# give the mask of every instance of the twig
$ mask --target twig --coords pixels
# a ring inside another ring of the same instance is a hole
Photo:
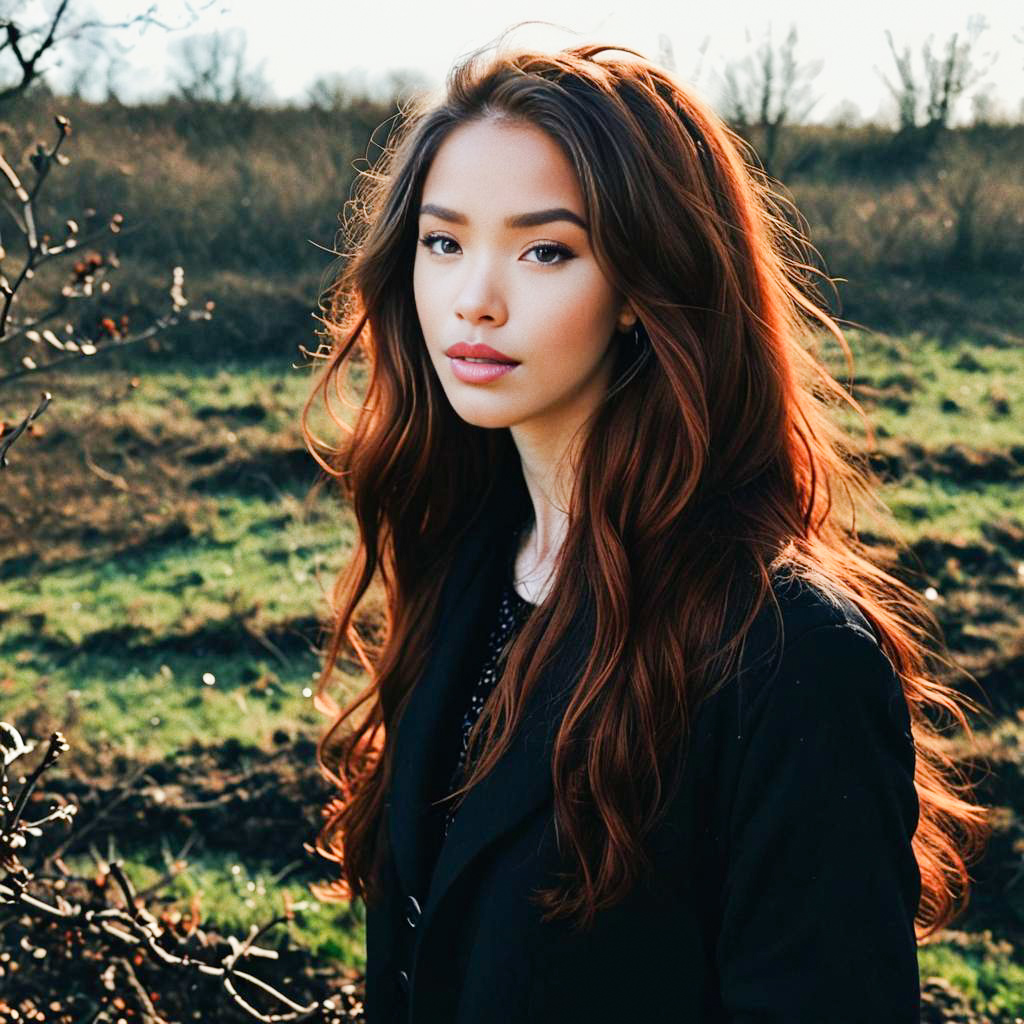
[[[84,436],[79,435],[78,439],[81,446],[85,462],[88,468],[101,479],[122,491],[131,492],[131,487],[122,475],[104,469],[96,464],[92,457]]]
[[[93,285],[109,266],[117,266],[116,255],[87,252],[85,258],[75,265],[75,276],[60,290],[64,301],[57,301],[43,314],[8,331],[13,305],[20,288],[35,275],[37,268],[49,260],[62,256],[99,237],[99,231],[83,239],[78,238],[79,227],[75,220],[66,221],[67,235],[63,243],[50,245],[50,235],[38,231],[34,203],[54,164],[66,165],[70,160],[59,150],[72,129],[69,118],[58,114],[54,119],[59,134],[49,150],[40,142],[30,159],[36,177],[31,187],[27,189],[13,166],[0,154],[0,174],[16,201],[13,207],[4,200],[23,238],[25,249],[24,261],[12,282],[0,271],[0,342],[23,336],[36,343],[45,342],[62,353],[41,366],[27,354],[22,358],[20,367],[0,377],[0,385],[56,367],[70,359],[80,359],[118,348],[125,348],[151,338],[160,331],[186,320],[211,319],[213,302],[206,302],[201,310],[184,311],[189,302],[183,295],[184,271],[180,266],[173,269],[170,293],[172,310],[142,330],[122,338],[112,321],[108,329],[115,339],[98,346],[91,340],[59,339],[52,330],[35,331],[36,327],[63,312],[69,300],[93,294]],[[0,470],[7,466],[6,453],[30,422],[44,410],[50,398],[47,394],[46,400],[14,430],[6,434],[0,452]],[[0,50],[9,45],[21,62],[22,56],[18,48],[19,30],[8,20],[0,18],[0,30],[6,29],[7,43],[0,43]],[[63,0],[53,20],[43,50],[52,43],[53,32],[68,2]],[[103,230],[120,234],[124,218],[116,212]],[[109,476],[109,480],[127,490],[127,484],[122,479]],[[0,269],[7,254],[0,238]],[[110,288],[109,282],[102,279],[100,291]]]
[[[94,358],[113,350],[127,347],[148,339],[163,330],[180,322],[182,314],[166,314],[139,334],[110,342],[87,356],[76,353],[70,353],[54,358],[42,366],[24,367],[0,377],[0,386],[30,374],[44,372],[67,361],[85,358]],[[190,310],[185,314],[190,321],[211,319],[209,311]]]
[[[82,824],[75,835],[69,837],[52,852],[51,857],[56,858],[62,857],[68,846],[73,842],[79,842],[111,813],[111,811],[132,794],[132,789],[138,779],[146,774],[147,769],[145,765],[139,765],[123,784],[123,788],[108,799],[91,819]]]
[[[144,951],[161,966],[193,971],[219,980],[226,994],[248,1015],[262,1024],[305,1020],[325,1007],[319,1000],[303,1006],[258,977],[238,969],[239,962],[248,957],[277,958],[277,951],[256,946],[256,940],[277,924],[290,920],[292,915],[277,916],[262,926],[253,925],[243,941],[231,936],[226,937],[231,952],[217,964],[196,959],[183,949],[184,939],[165,928],[144,905],[144,898],[154,887],[137,894],[118,859],[101,862],[123,894],[125,908],[107,907],[98,911],[73,905],[58,893],[55,906],[30,894],[26,889],[34,877],[19,859],[18,852],[28,845],[29,840],[41,834],[42,826],[55,819],[69,820],[77,808],[71,805],[55,809],[37,822],[20,821],[30,794],[43,771],[53,766],[68,746],[59,732],[52,733],[44,758],[29,776],[17,798],[12,800],[8,792],[7,764],[33,749],[10,724],[0,722],[0,749],[5,753],[0,765],[0,808],[5,812],[0,847],[0,910],[13,906],[38,916],[59,919],[70,925],[97,931],[134,949]],[[277,1001],[287,1012],[261,1013],[237,990],[236,981],[248,983]],[[145,1019],[162,1024],[149,1001],[139,999]],[[133,993],[139,997],[138,981],[130,967],[126,971]],[[176,943],[178,950],[166,948],[161,942]]]
[[[9,465],[6,454],[14,442],[22,433],[47,407],[52,399],[52,394],[44,391],[40,402],[34,411],[28,414],[15,429],[0,436],[0,471]]]
[[[39,241],[36,228],[33,203],[52,163],[56,159],[60,146],[71,131],[70,121],[62,115],[56,115],[55,122],[58,128],[58,137],[49,153],[41,145],[34,164],[36,181],[31,191],[26,190],[12,166],[0,154],[0,169],[17,199],[22,205],[22,221],[20,225],[26,244],[26,260],[12,286],[6,279],[0,279],[0,288],[5,298],[0,312],[0,338],[4,335],[10,310],[14,297],[22,283],[33,275],[35,265],[45,253]]]
[[[141,1018],[144,1024],[168,1024],[155,1010],[144,988],[139,981],[132,965],[128,960],[122,957],[116,957],[111,961],[123,970],[126,982],[139,1002],[141,1010]]]

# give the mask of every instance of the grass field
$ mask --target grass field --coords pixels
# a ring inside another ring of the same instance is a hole
[[[95,829],[90,840],[106,856],[115,840],[140,888],[164,872],[192,827],[203,836],[165,891],[186,906],[199,895],[204,916],[237,933],[276,912],[286,890],[299,911],[292,935],[329,962],[362,968],[363,918],[357,909],[317,903],[305,886],[330,874],[301,844],[312,841],[325,788],[313,769],[312,746],[324,721],[312,705],[321,627],[329,615],[328,593],[354,539],[351,514],[328,488],[307,501],[316,466],[303,449],[297,418],[309,387],[309,371],[284,365],[188,364],[142,352],[128,369],[82,367],[53,379],[30,378],[6,394],[9,409],[30,408],[41,386],[56,396],[37,433],[13,447],[0,494],[3,559],[0,563],[0,705],[3,717],[37,739],[60,727],[72,745],[57,771],[109,791],[138,766],[157,766],[114,833]],[[995,769],[983,792],[1005,812],[968,912],[941,941],[920,948],[922,978],[943,977],[974,1011],[1002,1021],[1024,1014],[1024,887],[1018,875],[1024,848],[1021,772],[1024,635],[1024,517],[1020,498],[1024,464],[1024,364],[1019,346],[913,336],[897,338],[850,332],[856,359],[855,395],[873,418],[886,479],[883,496],[897,516],[906,563],[935,594],[935,609],[956,657],[980,681],[999,714],[977,728]],[[826,343],[829,364],[842,380],[845,361]],[[85,864],[85,845],[64,859]],[[340,681],[351,688],[363,681],[355,672]],[[858,418],[843,412],[842,420],[857,431]]]

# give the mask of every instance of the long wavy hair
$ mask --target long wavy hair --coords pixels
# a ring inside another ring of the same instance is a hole
[[[923,884],[915,923],[920,939],[938,931],[966,908],[971,883],[966,864],[983,850],[993,826],[943,736],[935,712],[973,734],[963,709],[980,706],[938,678],[937,662],[948,664],[938,622],[920,594],[890,573],[855,530],[858,511],[898,532],[864,452],[836,423],[833,406],[844,401],[863,418],[871,446],[875,437],[863,409],[820,362],[821,331],[838,341],[852,378],[851,348],[818,293],[806,223],[745,142],[673,75],[626,47],[583,44],[557,52],[478,50],[452,67],[442,98],[420,94],[405,103],[376,164],[360,175],[342,219],[341,269],[323,293],[320,368],[300,418],[307,446],[354,515],[359,540],[331,595],[333,617],[315,704],[332,721],[317,743],[317,764],[339,792],[328,801],[315,850],[341,866],[338,880],[310,887],[320,899],[375,901],[380,892],[392,747],[389,742],[429,654],[432,615],[463,531],[508,463],[510,432],[470,426],[455,414],[432,367],[414,305],[412,275],[421,187],[438,147],[457,126],[492,117],[540,128],[559,144],[579,178],[593,249],[611,283],[638,311],[643,345],[622,345],[615,381],[591,419],[575,459],[569,525],[548,597],[533,610],[507,654],[501,676],[470,735],[470,772],[457,800],[487,775],[508,747],[535,675],[562,637],[590,588],[597,635],[557,734],[551,767],[557,827],[572,858],[568,883],[533,893],[546,918],[569,917],[585,929],[600,909],[622,900],[649,862],[643,850],[699,704],[728,679],[753,618],[772,596],[773,573],[782,567],[850,599],[872,623],[902,683],[911,716],[920,814],[913,845]],[[327,691],[341,656],[362,666],[370,683],[341,707]],[[340,433],[337,445],[313,434],[307,418],[318,395]],[[347,411],[332,408],[331,385]]]

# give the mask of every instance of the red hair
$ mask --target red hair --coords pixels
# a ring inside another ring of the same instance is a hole
[[[376,167],[364,176],[346,222],[348,260],[326,297],[324,322],[332,347],[300,418],[307,446],[352,507],[360,535],[351,562],[335,583],[333,621],[316,703],[333,720],[317,746],[318,764],[340,792],[329,804],[316,849],[342,866],[338,882],[314,888],[323,899],[377,898],[392,750],[389,741],[428,656],[432,614],[462,530],[514,453],[509,433],[467,425],[451,408],[427,354],[412,296],[412,268],[422,183],[441,142],[460,124],[495,117],[539,127],[558,143],[579,176],[594,252],[609,280],[636,308],[646,344],[621,346],[616,381],[590,421],[578,452],[568,530],[549,597],[532,613],[512,646],[501,678],[470,736],[471,752],[482,751],[460,796],[490,771],[508,746],[535,674],[562,637],[589,587],[597,616],[596,638],[558,732],[552,764],[556,821],[577,868],[568,885],[535,894],[548,917],[577,916],[582,924],[625,895],[647,863],[642,842],[663,805],[668,764],[677,764],[698,706],[731,676],[747,628],[772,595],[772,576],[782,568],[853,601],[873,625],[902,683],[911,717],[920,813],[913,846],[923,883],[916,924],[922,938],[945,926],[966,906],[970,882],[965,859],[980,853],[992,827],[929,714],[944,711],[971,733],[963,708],[978,706],[937,679],[941,629],[922,597],[885,568],[881,549],[871,550],[855,532],[859,511],[896,530],[863,453],[837,425],[830,407],[840,401],[866,414],[819,361],[817,335],[824,329],[840,344],[852,375],[851,348],[811,284],[810,244],[791,203],[746,153],[744,142],[672,75],[624,47],[587,45],[552,54],[529,51],[473,55],[451,70],[444,99],[409,106]],[[345,643],[371,681],[342,709],[326,692]],[[337,447],[313,436],[306,419],[318,394],[344,437]],[[357,630],[356,610],[379,582],[376,635]],[[344,400],[349,383],[357,390],[351,426],[331,408],[330,385]],[[608,49],[632,56],[596,58]]]

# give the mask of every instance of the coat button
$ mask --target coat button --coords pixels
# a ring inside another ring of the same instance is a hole
[[[421,915],[421,909],[417,900],[413,897],[409,896],[406,901],[407,915],[406,920],[410,927],[415,928]]]
[[[404,969],[398,971],[398,984],[403,992],[407,993],[409,989],[409,977],[406,971]]]

